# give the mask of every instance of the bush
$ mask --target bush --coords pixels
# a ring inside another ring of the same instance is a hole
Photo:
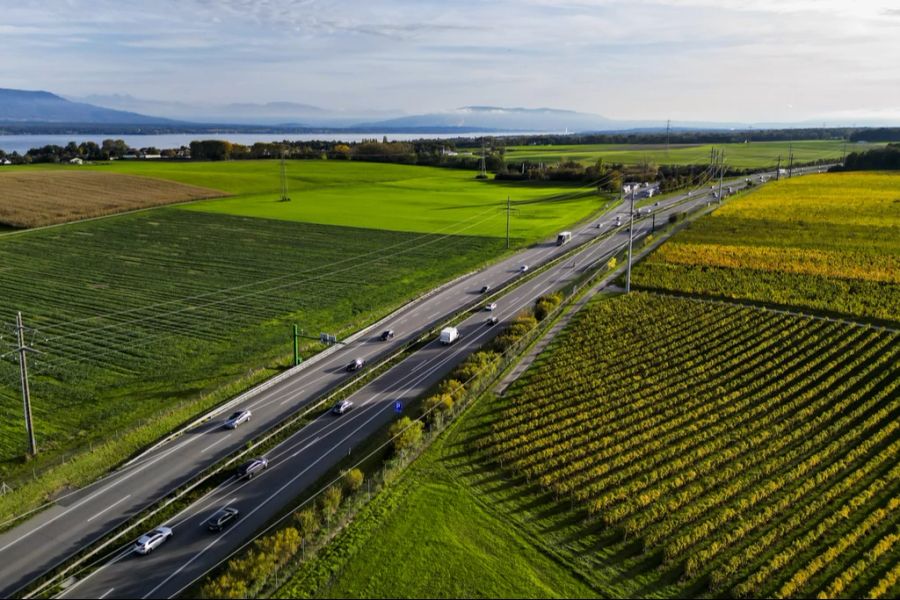
[[[534,314],[537,321],[542,321],[560,305],[563,299],[563,295],[559,292],[555,292],[538,298],[535,305]]]
[[[331,518],[335,515],[340,505],[342,498],[342,492],[340,486],[336,485],[331,485],[324,493],[321,500],[322,511],[327,521],[330,522]]]
[[[497,352],[490,350],[483,350],[473,354],[462,363],[454,372],[454,377],[462,381],[468,382],[478,375],[486,375],[490,373],[499,365],[501,357]]]
[[[442,417],[444,413],[451,411],[455,403],[452,395],[448,393],[440,393],[428,397],[423,403],[423,409],[428,415],[428,419],[431,424]]]
[[[442,395],[449,395],[454,402],[458,402],[462,400],[466,392],[464,384],[458,380],[453,378],[442,381],[438,387],[438,393]]]
[[[393,447],[396,452],[402,454],[418,445],[421,441],[424,426],[422,422],[412,420],[405,416],[392,424],[389,430],[389,435],[393,440]]]
[[[356,493],[361,488],[364,481],[364,474],[360,469],[354,468],[344,474],[344,487],[349,494]]]
[[[314,505],[307,508],[294,514],[294,519],[298,526],[304,538],[308,539],[315,535],[319,530],[320,522],[319,516],[317,515]]]

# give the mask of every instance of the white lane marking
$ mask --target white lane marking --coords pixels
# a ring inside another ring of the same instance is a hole
[[[393,409],[392,404],[388,403],[363,423],[340,440],[337,444],[333,444],[325,453],[315,460],[276,490],[238,522],[245,520],[261,509],[269,502],[280,494],[319,462],[325,459],[329,453],[349,439],[378,416],[382,412]],[[228,533],[224,531],[190,559],[183,564],[170,575],[147,593],[143,598],[153,597],[154,593],[176,576],[207,551]]]
[[[283,405],[295,399],[296,397],[304,392],[306,388],[300,388],[302,389],[298,390],[296,394],[292,396],[288,396],[286,399],[278,404]]]
[[[88,523],[92,521],[101,515],[115,506],[128,499],[132,496],[129,494],[103,509],[87,520]]]
[[[311,441],[296,451],[288,457],[289,459],[295,457],[302,452],[320,440],[322,436],[317,436]]]
[[[199,438],[199,436],[192,436],[180,444],[162,453],[153,459],[146,462],[142,466],[131,471],[119,479],[89,495],[54,517],[24,534],[0,548],[0,553],[73,511],[102,494],[124,482],[161,460],[176,450]]]
[[[109,594],[113,592],[115,588],[110,588],[108,591],[103,594],[99,596],[98,595],[98,600],[102,600],[108,596],[109,596]]]
[[[226,436],[223,436],[219,439],[201,450],[201,454],[205,453],[206,451],[215,446],[228,439],[229,435],[224,435]]]

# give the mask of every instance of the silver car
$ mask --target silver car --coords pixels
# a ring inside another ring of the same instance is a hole
[[[224,428],[231,429],[235,429],[242,424],[250,421],[252,414],[250,410],[239,410],[231,415],[223,424]]]
[[[165,526],[161,526],[142,536],[137,540],[134,547],[134,551],[139,554],[144,555],[148,554],[161,545],[173,535],[172,529]]]
[[[495,303],[489,303],[491,304],[487,304],[484,308],[485,311],[493,311],[497,308],[497,304]]]

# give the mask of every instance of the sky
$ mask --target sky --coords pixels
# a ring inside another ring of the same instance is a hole
[[[347,0],[328,2],[315,0],[21,0],[4,4],[0,19],[0,87],[51,91],[63,95],[128,94],[138,98],[203,103],[292,101],[351,112],[400,111],[409,114],[436,112],[468,105],[549,107],[593,113],[619,119],[719,120],[744,122],[882,118],[900,119],[900,2],[896,0]]]

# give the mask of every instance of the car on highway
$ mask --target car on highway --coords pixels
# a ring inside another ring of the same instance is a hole
[[[500,319],[496,316],[492,316],[486,320],[486,325],[490,327],[496,325]]]
[[[148,554],[157,548],[173,536],[173,532],[171,528],[165,526],[161,526],[140,537],[136,542],[134,546],[134,552],[143,555]]]
[[[206,523],[206,526],[209,531],[216,532],[222,531],[227,525],[235,521],[239,516],[239,510],[233,507],[227,506],[220,509],[209,518]]]
[[[390,340],[394,338],[394,331],[390,329],[388,329],[381,334],[380,338],[382,341],[386,341]]]
[[[497,307],[497,302],[493,302],[486,305],[485,304],[484,310],[487,311],[494,311]]]
[[[603,228],[605,224],[604,222],[601,222],[596,224],[596,228],[599,229]]]
[[[250,479],[268,468],[268,459],[265,457],[257,457],[241,465],[237,471],[237,478],[243,478]]]
[[[520,271],[522,273],[524,273],[528,271],[528,266],[527,264],[523,264],[522,266],[521,264]]]
[[[251,411],[246,409],[234,412],[223,424],[223,427],[229,429],[235,429],[240,425],[250,421],[252,415]]]
[[[343,400],[338,402],[332,407],[331,412],[336,415],[341,415],[345,413],[350,410],[353,406],[353,402],[349,400]]]
[[[363,368],[366,364],[366,360],[361,358],[357,358],[346,366],[345,370],[348,372],[354,372],[359,370]]]
[[[485,285],[481,288],[480,293],[482,294],[486,293],[490,290],[490,286],[489,285]]]

